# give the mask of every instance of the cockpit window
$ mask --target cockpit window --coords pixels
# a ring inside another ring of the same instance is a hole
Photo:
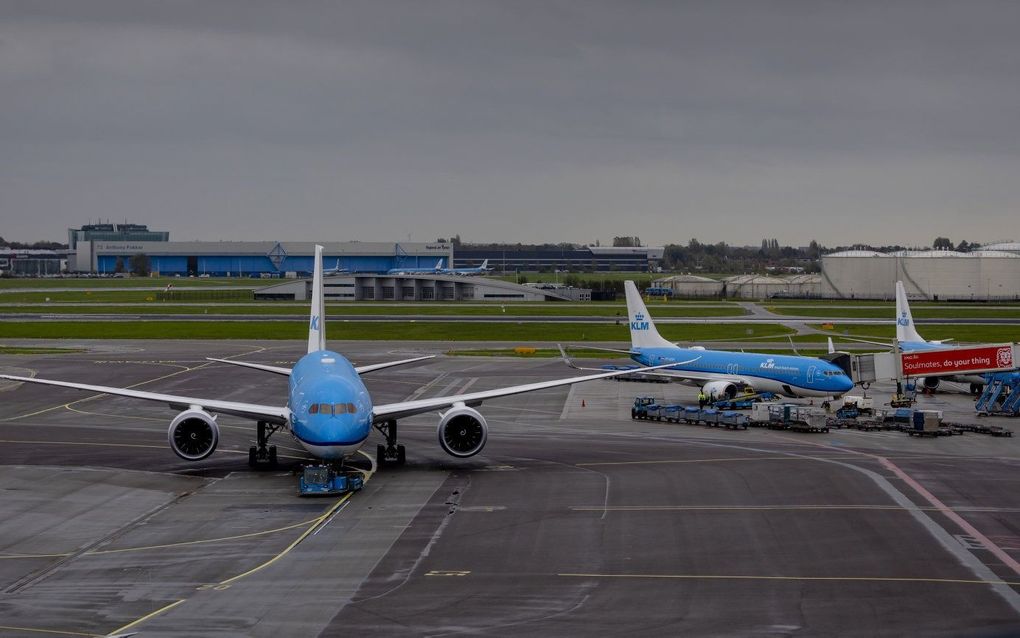
[[[339,404],[334,404],[334,414],[343,414],[347,413],[347,405],[342,403],[337,403]]]
[[[347,403],[347,408],[349,413],[353,413],[352,414],[357,412],[356,406],[352,403]]]
[[[332,405],[327,403],[319,404],[319,414],[332,414]]]
[[[319,405],[317,404],[312,404],[309,408],[309,414],[317,414],[318,412]]]

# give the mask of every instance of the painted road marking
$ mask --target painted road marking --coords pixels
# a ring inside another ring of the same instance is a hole
[[[577,578],[637,579],[678,580],[766,580],[789,581],[822,581],[845,582],[903,582],[945,584],[989,585],[999,585],[1020,586],[1020,581],[915,577],[826,576],[755,575],[690,574],[634,574],[622,573],[618,574],[600,573],[557,573],[558,577]]]
[[[427,572],[426,571],[425,576],[455,577],[460,577],[468,575],[472,572],[468,571],[450,570],[431,570]]]

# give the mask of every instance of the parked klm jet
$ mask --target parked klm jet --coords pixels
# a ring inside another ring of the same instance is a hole
[[[392,275],[430,274],[443,274],[445,258],[440,258],[434,267],[410,267],[394,268],[387,271],[387,274]]]
[[[460,268],[442,269],[441,274],[450,274],[462,276],[484,275],[493,269],[487,267],[488,259],[485,259],[480,266],[472,268]]]
[[[661,337],[634,283],[626,280],[625,287],[632,345],[628,353],[634,361],[646,366],[674,363],[673,367],[653,374],[670,377],[682,382],[701,386],[707,395],[734,397],[740,389],[750,388],[757,392],[769,391],[792,397],[820,397],[839,396],[853,388],[853,382],[840,367],[826,360],[810,357],[708,350],[703,348],[681,348]]]
[[[269,405],[205,399],[87,384],[5,375],[0,378],[21,382],[41,384],[165,403],[180,412],[170,423],[168,437],[170,447],[180,457],[189,461],[203,460],[215,451],[220,438],[215,415],[225,414],[257,420],[257,445],[249,450],[249,462],[254,465],[258,460],[275,460],[275,448],[267,448],[267,438],[280,429],[287,430],[313,457],[338,462],[357,451],[365,442],[374,426],[384,434],[387,444],[376,447],[378,462],[404,460],[404,446],[397,444],[397,420],[405,417],[441,410],[437,431],[438,444],[450,455],[460,458],[469,457],[481,451],[487,440],[488,428],[485,418],[474,408],[486,400],[620,375],[629,371],[618,371],[519,385],[484,391],[378,405],[374,404],[360,376],[365,373],[433,358],[426,356],[356,367],[340,354],[326,349],[324,324],[322,246],[316,246],[312,301],[306,354],[291,368],[230,360],[210,359],[218,362],[252,368],[289,377],[289,395],[285,405]]]
[[[902,281],[896,281],[896,341],[901,352],[909,352],[945,348],[948,340],[932,341],[926,340],[917,332]],[[939,385],[941,380],[969,384],[971,393],[979,394],[985,385],[984,375],[943,375],[941,376],[928,376],[918,380],[926,389],[935,390]]]

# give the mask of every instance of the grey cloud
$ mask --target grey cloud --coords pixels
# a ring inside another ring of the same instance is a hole
[[[925,233],[992,240],[1010,233],[1020,187],[1007,177],[1020,170],[1020,43],[1020,5],[1012,3],[676,2],[33,2],[0,4],[0,236],[62,237],[64,228],[95,217],[136,220],[172,230],[177,237],[247,238],[312,236],[323,226],[363,239],[451,234],[479,240],[584,241],[625,233],[684,243],[689,238],[755,243],[766,234],[793,242],[912,241],[915,229],[888,227],[888,219],[926,219]]]

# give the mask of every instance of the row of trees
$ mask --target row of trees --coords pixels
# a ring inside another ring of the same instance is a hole
[[[44,250],[42,249],[55,250],[66,249],[68,245],[57,242],[38,241],[33,243],[17,242],[9,242],[0,236],[0,248],[19,249],[35,249]]]

